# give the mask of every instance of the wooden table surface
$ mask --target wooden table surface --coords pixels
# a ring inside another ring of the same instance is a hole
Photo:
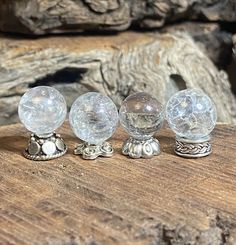
[[[21,125],[17,125],[0,127],[0,244],[30,245],[35,244],[77,245],[84,244],[94,245],[105,244],[232,244],[236,244],[236,126],[218,125],[213,134],[213,153],[208,157],[197,159],[186,159],[176,156],[173,152],[174,141],[173,134],[168,128],[162,129],[159,135],[162,151],[161,155],[148,159],[130,159],[120,153],[123,140],[128,137],[120,128],[110,140],[115,148],[116,152],[113,158],[99,158],[93,161],[82,160],[80,156],[74,156],[72,152],[77,140],[73,135],[67,123],[58,131],[63,134],[70,150],[64,157],[46,162],[35,162],[24,159],[21,154],[27,142],[27,133]]]

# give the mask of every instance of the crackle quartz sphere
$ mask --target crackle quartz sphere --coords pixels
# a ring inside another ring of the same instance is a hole
[[[175,132],[177,136],[189,139],[197,140],[208,136],[215,126],[217,118],[217,115],[215,106],[211,99],[203,92],[201,90],[191,89],[187,89],[178,92],[171,97],[167,103],[166,110],[166,118],[171,129]]]
[[[144,140],[148,139],[154,135],[162,126],[164,118],[163,107],[161,103],[156,99],[150,95],[144,92],[139,92],[131,95],[126,98],[123,102],[120,108],[119,113],[120,122],[124,128],[129,134],[132,137],[139,140]]]
[[[93,145],[97,145],[101,144],[105,141],[112,136],[116,129],[118,124],[118,113],[117,108],[113,101],[108,97],[101,94],[97,92],[89,92],[77,98],[77,99],[73,104],[71,108],[69,118],[71,126],[76,136],[82,140],[88,143]]]
[[[54,132],[58,128],[62,125],[65,120],[67,112],[67,107],[66,102],[64,98],[59,91],[51,87],[45,86],[39,86],[31,89],[23,95],[20,101],[18,109],[19,118],[26,128],[37,135],[40,136],[46,135]]]

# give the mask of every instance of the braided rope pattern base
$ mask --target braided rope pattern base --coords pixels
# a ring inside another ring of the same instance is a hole
[[[200,142],[187,142],[179,140],[176,139],[175,152],[178,155],[183,157],[192,158],[197,158],[207,156],[212,153],[212,149],[210,141]]]

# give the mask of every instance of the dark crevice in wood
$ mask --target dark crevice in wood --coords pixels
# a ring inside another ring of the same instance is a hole
[[[187,88],[186,83],[181,75],[177,74],[171,74],[170,77],[175,83],[179,90],[183,90]]]
[[[236,33],[236,22],[231,22],[233,23],[229,22],[218,22],[220,25],[222,30],[229,32],[233,34]]]
[[[32,88],[38,86],[51,86],[55,84],[65,84],[78,83],[81,79],[84,73],[85,74],[87,71],[87,69],[79,68],[71,68],[67,67],[63,69],[55,72],[54,74],[49,74],[44,77],[40,79],[37,79],[34,83],[30,84],[29,83],[29,88]]]

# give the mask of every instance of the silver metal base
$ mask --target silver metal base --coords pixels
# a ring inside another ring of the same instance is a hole
[[[159,155],[161,151],[160,149],[160,145],[158,140],[152,137],[146,140],[138,140],[131,137],[125,141],[123,145],[122,152],[125,155],[127,155],[132,158],[151,158],[152,156]]]
[[[100,145],[91,145],[85,142],[81,144],[80,144],[75,148],[74,153],[76,155],[82,155],[82,158],[85,159],[91,160],[95,159],[99,156],[107,157],[111,157],[112,156],[114,151],[112,146],[110,143],[106,142],[105,142]]]
[[[64,141],[59,134],[53,133],[46,136],[38,136],[35,134],[31,134],[30,140],[29,141],[28,146],[24,152],[23,153],[24,156],[28,159],[36,161],[45,161],[57,158],[63,156],[67,151],[67,147],[64,142]]]
[[[207,136],[207,137],[197,140],[190,140],[185,138],[177,137],[176,136],[176,141],[175,152],[176,154],[182,157],[191,158],[196,158],[208,156],[212,151],[212,149],[210,141],[210,136]]]

